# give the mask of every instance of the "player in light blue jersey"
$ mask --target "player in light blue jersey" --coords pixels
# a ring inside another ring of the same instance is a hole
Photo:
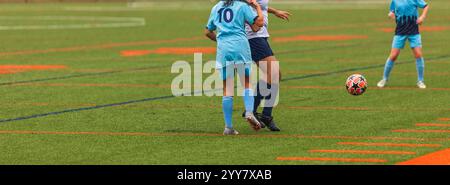
[[[422,43],[421,36],[419,32],[419,27],[424,21],[428,13],[429,7],[427,3],[423,0],[392,0],[390,6],[389,17],[396,20],[396,24],[397,24],[392,46],[391,53],[385,65],[384,74],[382,80],[378,82],[377,87],[383,88],[386,84],[389,78],[390,73],[394,65],[394,63],[400,54],[400,50],[404,48],[406,41],[408,40],[412,49],[414,55],[416,59],[416,65],[418,76],[417,86],[422,89],[426,88],[424,81],[424,61],[422,51]],[[419,17],[418,8],[424,8],[423,13]]]
[[[243,93],[246,112],[245,117],[254,130],[258,130],[262,127],[260,123],[253,114],[254,97],[253,92],[250,86],[250,76],[252,60],[250,47],[247,38],[245,30],[245,24],[249,24],[254,31],[258,31],[263,25],[263,17],[261,9],[258,3],[254,0],[248,2],[235,0],[226,0],[218,2],[212,9],[205,31],[206,36],[217,43],[216,67],[220,72],[223,82],[224,91],[222,102],[225,124],[224,135],[236,135],[239,133],[233,128],[232,121],[233,102],[234,90],[234,70],[236,67],[239,75],[240,75],[241,83],[245,88]],[[217,35],[213,32],[217,30]],[[255,8],[256,12],[252,9]]]

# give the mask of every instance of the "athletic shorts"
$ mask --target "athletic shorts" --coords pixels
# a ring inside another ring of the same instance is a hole
[[[218,41],[217,47],[216,64],[216,69],[221,69],[226,67],[227,66],[234,66],[238,64],[247,64],[247,63],[251,64],[252,62],[250,46],[248,41],[246,40],[221,40],[223,41]]]
[[[274,56],[274,54],[269,44],[268,39],[269,38],[256,37],[258,38],[249,39],[250,46],[251,52],[252,57],[253,61],[258,62],[265,58],[272,56]]]
[[[408,40],[410,44],[410,47],[413,48],[422,47],[421,35],[419,34],[415,34],[417,35],[395,35],[393,40],[392,47],[393,48],[399,49],[403,49],[405,46],[406,41]]]
[[[234,79],[235,73],[236,71],[241,77],[244,75],[247,77],[249,77],[251,72],[252,67],[252,63],[241,63],[233,65],[228,65],[223,67],[219,69],[220,76],[222,80],[230,79]]]

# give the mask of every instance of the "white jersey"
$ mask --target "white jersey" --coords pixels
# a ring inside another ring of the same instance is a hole
[[[268,8],[269,0],[257,0],[257,1],[261,6],[262,11],[264,18],[264,24],[262,28],[257,32],[253,32],[250,26],[251,25],[246,24],[246,29],[247,37],[248,39],[257,38],[263,37],[264,38],[270,37],[268,30],[268,21],[269,23],[268,16]]]

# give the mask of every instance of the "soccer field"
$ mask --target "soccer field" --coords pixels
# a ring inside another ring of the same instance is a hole
[[[381,78],[384,65],[389,53],[393,35],[394,22],[387,18],[388,1],[347,1],[339,3],[335,1],[275,1],[273,7],[290,11],[293,15],[289,23],[271,16],[270,29],[272,46],[283,73],[279,104],[274,110],[274,117],[283,132],[253,131],[240,116],[244,108],[241,96],[235,99],[233,122],[240,135],[229,137],[221,135],[224,127],[220,97],[173,97],[171,90],[171,82],[178,74],[171,74],[172,64],[179,60],[194,63],[193,50],[204,51],[203,62],[215,59],[215,44],[204,37],[203,31],[213,3],[206,1],[176,1],[153,3],[114,3],[0,4],[0,147],[0,164],[273,164],[277,165],[334,164],[397,164],[408,161],[410,165],[418,162],[437,163],[449,155],[450,141],[450,3],[446,0],[432,0],[429,17],[421,28],[426,62],[425,80],[428,88],[424,90],[416,88],[417,77],[415,61],[409,48],[404,50],[393,70],[388,88],[380,89],[375,86]],[[369,82],[368,92],[361,96],[350,96],[345,89],[345,79],[355,73],[363,74]]]

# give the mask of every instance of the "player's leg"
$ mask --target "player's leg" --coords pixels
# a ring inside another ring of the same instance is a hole
[[[252,67],[250,62],[248,63],[243,63],[237,64],[237,69],[241,85],[244,87],[243,94],[243,98],[245,107],[245,111],[244,116],[247,121],[254,130],[257,131],[261,128],[261,124],[253,114],[254,110],[253,111],[254,103],[254,92],[251,85],[250,79]]]
[[[386,62],[384,69],[383,76],[382,80],[378,82],[377,86],[381,88],[385,87],[386,84],[389,79],[390,75],[391,72],[398,57],[400,53],[401,49],[403,49],[405,45],[406,37],[404,36],[394,36],[393,42],[391,50],[389,57]]]
[[[425,64],[422,51],[422,48],[421,37],[419,33],[418,35],[410,36],[409,40],[414,56],[416,60],[416,67],[418,75],[417,86],[422,89],[425,89],[426,87],[425,83],[424,82],[424,70]]]
[[[239,133],[233,128],[232,119],[233,104],[234,88],[234,68],[231,67],[233,66],[225,66],[227,67],[223,67],[220,71],[223,82],[223,89],[222,106],[224,117],[225,125],[225,129],[223,133],[225,135],[236,135]]]
[[[279,65],[277,60],[275,56],[270,56],[265,58],[260,61],[258,66],[262,73],[261,75],[262,77],[260,81],[258,81],[258,86],[257,91],[260,96],[265,100],[263,111],[261,115],[259,115],[259,119],[272,131],[279,131],[281,130],[277,127],[272,115],[273,108],[275,105],[276,101],[279,91],[279,83],[281,76]]]
[[[276,65],[267,65],[273,62],[277,61],[271,48],[268,42],[268,38],[254,38],[249,40],[251,48],[252,53],[252,58],[257,64],[262,73],[262,78],[258,81],[256,90],[257,90],[255,98],[254,109],[254,113],[261,121],[262,125],[273,123],[272,125],[275,125],[273,121],[272,112],[273,105],[264,107],[268,107],[262,111],[269,116],[265,116],[264,123],[261,119],[264,115],[256,112],[261,103],[261,101],[268,95],[263,95],[266,93],[261,93],[261,89],[269,89],[273,86],[271,80],[275,78],[267,78],[269,72],[274,70],[268,68]],[[280,131],[276,126],[271,127],[273,128],[268,128],[274,131]],[[280,75],[278,63],[276,66],[278,71],[278,75]],[[270,104],[270,102],[265,100],[266,104]],[[278,91],[276,91],[272,94],[278,94]],[[280,77],[281,76],[277,76],[279,81]],[[278,83],[274,85],[278,87]],[[277,90],[279,88],[272,88]]]

